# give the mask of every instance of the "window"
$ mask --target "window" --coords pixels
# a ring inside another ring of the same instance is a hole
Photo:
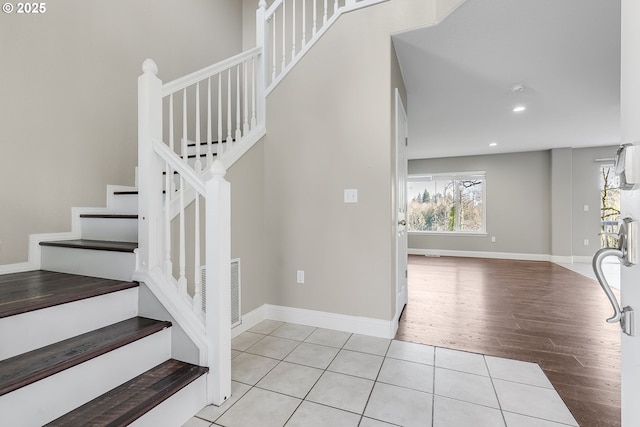
[[[408,206],[407,213],[408,231],[419,232],[460,233],[485,233],[485,172],[466,172],[462,173],[432,174],[428,175],[409,175],[408,180]]]
[[[618,233],[618,225],[620,218],[620,197],[619,182],[618,178],[615,174],[613,165],[603,165],[600,167],[601,215],[601,247],[616,247],[618,243],[617,239],[612,234]]]

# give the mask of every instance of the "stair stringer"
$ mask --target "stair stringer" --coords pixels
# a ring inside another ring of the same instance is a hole
[[[172,341],[172,358],[190,363],[196,363],[201,366],[208,366],[209,345],[207,341],[204,322],[204,318],[197,315],[193,312],[190,302],[178,293],[176,283],[169,280],[158,270],[151,271],[136,271],[133,275],[132,280],[144,283],[158,301],[168,313],[175,321],[174,328],[176,326],[182,330],[198,350],[198,361],[183,360],[180,349],[176,348],[181,343]],[[143,295],[139,295],[139,299],[143,299]]]
[[[0,274],[7,274],[37,270],[41,268],[41,242],[50,241],[72,240],[81,238],[81,220],[80,216],[84,214],[109,214],[116,213],[113,208],[114,204],[114,193],[118,191],[127,191],[136,190],[135,187],[112,185],[107,185],[106,207],[71,207],[71,231],[66,232],[29,234],[28,258],[28,262],[0,265]]]

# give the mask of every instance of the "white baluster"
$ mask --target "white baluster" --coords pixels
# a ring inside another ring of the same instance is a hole
[[[240,86],[241,81],[240,76],[240,65],[236,65],[236,120],[235,141],[240,142],[242,135],[240,125],[241,127],[241,109]]]
[[[211,113],[212,115],[211,106],[211,77],[209,77],[207,85],[207,152],[206,156],[207,162],[207,166],[211,165],[213,161],[212,144],[212,120]]]
[[[185,221],[185,211],[184,194],[186,190],[184,184],[184,179],[181,174],[180,179],[180,188],[179,192],[180,208],[179,233],[179,277],[177,282],[178,290],[181,294],[186,295],[187,293],[186,266]]]
[[[222,135],[223,135],[222,120],[222,73],[219,73],[218,76],[218,136],[217,153],[218,159],[222,155],[224,151]]]
[[[251,129],[255,128],[257,124],[256,111],[256,86],[257,84],[255,71],[256,63],[256,59],[254,56],[252,59],[252,75],[251,79],[252,83],[252,108],[251,125]]]
[[[338,7],[338,0],[334,0],[334,8],[333,12],[334,14],[337,13]]]
[[[232,140],[233,139],[232,134],[232,109],[231,100],[232,96],[231,87],[231,76],[232,70],[228,69],[227,107],[227,141],[226,139],[227,149],[231,149],[233,145]]]
[[[286,0],[283,0],[282,7],[282,55],[281,72],[283,72],[285,68],[286,64]]]
[[[202,300],[200,264],[200,196],[196,191],[195,201],[194,228],[195,226],[194,245],[194,294],[192,307],[196,314],[202,314]]]
[[[312,37],[315,36],[315,35],[317,31],[317,0],[313,0],[313,18],[312,33]]]
[[[247,61],[243,61],[243,70],[244,82],[243,89],[244,99],[243,132],[245,135],[248,134],[249,130],[248,103],[248,88],[247,84],[248,74],[247,65]]]
[[[170,95],[169,118],[169,144],[171,152],[175,153],[174,132],[174,113],[173,94]],[[174,192],[176,191],[176,185],[172,170],[170,167],[171,173],[168,177],[170,186],[165,189],[167,197],[172,197]],[[169,256],[170,259],[170,253]]]
[[[186,87],[183,91],[183,124],[182,122],[183,135],[181,143],[181,151],[182,159],[186,162],[188,162],[187,133],[187,129],[188,125],[187,120],[187,98]],[[181,187],[182,190],[182,184]]]
[[[306,15],[306,6],[307,0],[302,0],[302,40],[301,44],[302,48],[304,48],[306,44],[306,20],[307,22]]]
[[[276,17],[275,12],[272,17],[272,64],[273,68],[272,75],[272,81],[275,81],[276,77],[276,62],[277,64],[276,57]]]
[[[291,61],[293,62],[296,52],[296,0],[292,0],[292,44]]]
[[[199,173],[202,169],[201,161],[200,157],[201,147],[200,148],[201,141],[200,134],[201,136],[200,123],[200,84],[198,81],[196,84],[196,95],[195,99],[196,105],[195,111],[196,117],[196,129],[195,152],[195,156],[194,169]]]
[[[326,0],[324,0],[324,5],[323,22],[323,26],[327,23],[328,13],[328,1]]]

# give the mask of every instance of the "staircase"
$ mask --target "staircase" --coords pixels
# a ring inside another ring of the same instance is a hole
[[[138,317],[138,283],[130,281],[136,266],[137,236],[137,193],[132,190],[112,193],[111,212],[80,214],[80,235],[77,239],[40,242],[42,270],[0,275],[0,412],[0,426],[50,426],[180,426],[207,404],[206,368],[171,359],[171,322]]]

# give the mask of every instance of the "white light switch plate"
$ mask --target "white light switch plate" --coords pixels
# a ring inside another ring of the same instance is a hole
[[[358,201],[358,190],[356,189],[345,189],[344,192],[344,203],[357,203]]]

